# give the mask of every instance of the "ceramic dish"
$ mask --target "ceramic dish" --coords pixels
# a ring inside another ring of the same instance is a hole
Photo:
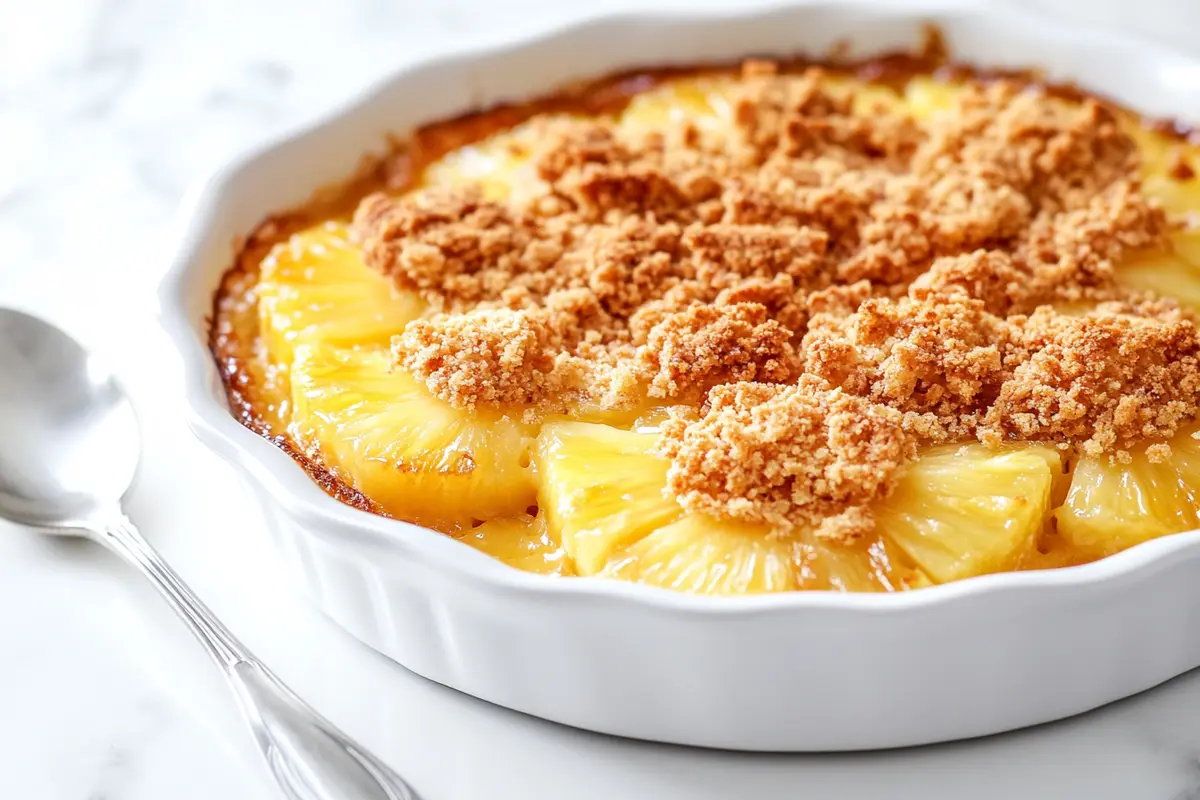
[[[1013,12],[911,3],[900,9],[853,2],[812,2],[759,11],[705,11],[608,17],[499,42],[477,43],[397,73],[319,123],[247,154],[213,176],[188,202],[175,258],[161,291],[162,318],[185,363],[186,397],[197,436],[237,469],[260,504],[283,557],[319,606],[355,636],[419,674],[497,704],[574,726],[637,738],[746,750],[838,750],[903,746],[989,734],[1072,715],[1141,691],[1200,664],[1200,637],[1191,636],[1200,615],[1200,531],[1165,537],[1080,568],[992,575],[894,596],[811,592],[723,598],[689,596],[618,581],[549,578],[517,571],[445,536],[344,506],[321,491],[293,459],[233,418],[205,340],[213,293],[232,253],[231,244],[269,212],[302,203],[318,187],[347,177],[363,153],[382,149],[386,134],[495,102],[538,96],[566,82],[635,66],[731,60],[750,54],[822,53],[844,39],[855,56],[915,47],[927,22],[940,26],[953,52],[980,66],[1041,67],[1055,80],[1071,80],[1149,115],[1200,117],[1200,63],[1142,43],[1045,23]]]

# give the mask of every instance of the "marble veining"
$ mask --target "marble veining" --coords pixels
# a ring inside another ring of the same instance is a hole
[[[238,149],[318,113],[380,73],[463,35],[624,7],[730,4],[736,0],[591,0],[582,4],[525,0],[40,0],[0,3],[0,302],[45,315],[85,338],[113,362],[135,397],[147,444],[144,469],[129,506],[139,524],[240,636],[315,705],[403,772],[432,800],[514,798],[928,798],[1200,800],[1200,674],[1190,674],[1152,692],[1071,721],[975,742],[870,755],[762,756],[700,752],[603,738],[522,717],[424,682],[355,643],[297,597],[280,574],[256,513],[221,463],[193,441],[180,420],[173,360],[154,323],[153,290],[163,266],[171,218],[184,189]],[[0,523],[0,798],[8,800],[270,800],[274,797],[218,676],[149,589],[105,553],[78,543],[44,542]],[[1055,16],[1077,15],[1194,49],[1200,5],[1187,0],[1019,1]]]

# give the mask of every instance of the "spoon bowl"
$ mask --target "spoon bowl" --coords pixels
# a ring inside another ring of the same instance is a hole
[[[278,786],[288,800],[418,800],[417,795],[397,774],[301,700],[236,639],[146,541],[121,509],[122,499],[135,477],[140,451],[138,425],[130,403],[109,370],[78,343],[54,326],[21,312],[0,308],[0,517],[49,533],[87,537],[105,546],[149,578],[223,671]]]
[[[138,426],[131,404],[107,368],[66,333],[37,318],[17,311],[0,308],[0,516],[32,526],[69,529],[85,524],[103,509],[116,507],[135,476],[139,454]]]

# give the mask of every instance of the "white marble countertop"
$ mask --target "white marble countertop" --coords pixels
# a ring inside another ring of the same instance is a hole
[[[488,800],[508,798],[763,798],[767,797],[1200,799],[1200,674],[1191,674],[1141,696],[1068,722],[969,743],[878,754],[831,756],[752,756],[636,744],[569,730],[496,708],[417,678],[345,636],[282,582],[257,515],[226,468],[192,439],[182,423],[173,391],[176,366],[153,320],[153,292],[163,265],[169,224],[182,191],[228,153],[317,112],[378,73],[441,44],[459,32],[583,14],[600,7],[652,4],[650,0],[570,4],[548,0],[289,0],[0,0],[0,303],[34,311],[65,326],[111,359],[136,398],[147,441],[144,471],[129,510],[148,535],[236,632],[306,698],[404,773],[431,800]],[[92,545],[42,540],[0,524],[0,799],[19,800],[274,800],[274,795],[216,671],[140,578]],[[1088,19],[1199,49],[1200,5],[1188,0],[1096,1],[1086,5]],[[1061,15],[1085,6],[1070,0],[1023,0]]]

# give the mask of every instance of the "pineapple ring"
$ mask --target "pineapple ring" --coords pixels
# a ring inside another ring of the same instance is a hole
[[[397,290],[392,281],[364,264],[360,250],[349,243],[345,224],[329,222],[300,232],[272,249],[261,264],[258,286],[260,327],[271,359],[285,368],[291,365],[295,345],[304,340],[314,340],[341,346],[385,343],[407,323],[420,315],[424,304],[416,294]]]
[[[404,371],[392,369],[388,352],[379,348],[346,349],[308,341],[297,346],[292,371],[293,418],[292,435],[340,479],[380,504],[384,511],[396,517],[447,531],[469,525],[472,517],[484,519],[518,514],[534,503],[534,484],[528,456],[537,428],[500,412],[461,411],[432,396],[424,386]]]

